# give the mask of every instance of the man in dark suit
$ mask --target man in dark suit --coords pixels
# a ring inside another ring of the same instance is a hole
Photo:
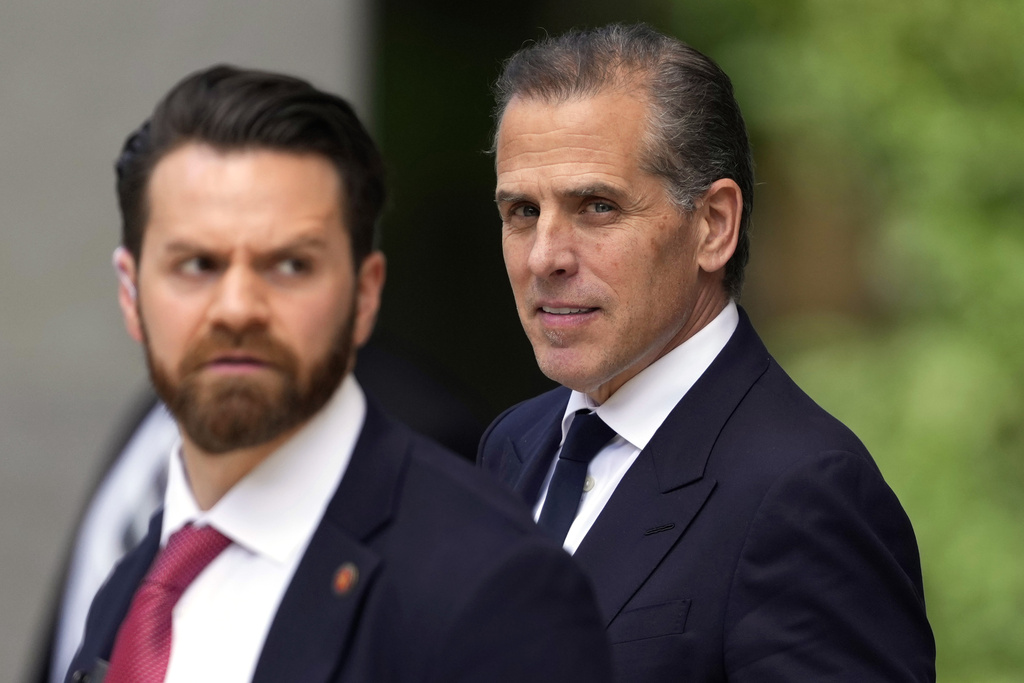
[[[384,280],[384,258],[373,246],[373,229],[384,199],[382,162],[368,135],[344,101],[293,77],[216,66],[185,78],[160,102],[152,116],[127,142],[117,165],[124,240],[114,259],[121,276],[119,299],[128,332],[143,345],[154,386],[179,425],[182,444],[172,452],[164,505],[140,545],[119,564],[92,604],[83,643],[68,673],[67,681],[375,681],[608,680],[610,663],[588,583],[559,548],[540,536],[520,504],[446,450],[388,418],[363,392],[351,373],[356,351],[372,332]]]
[[[482,440],[479,461],[532,504],[540,527],[565,545],[594,582],[620,681],[926,681],[934,679],[934,643],[925,612],[919,557],[910,522],[861,442],[799,389],[770,356],[737,303],[747,253],[753,182],[748,136],[727,75],[702,53],[644,26],[612,26],[543,40],[512,56],[497,83],[496,200],[502,219],[503,254],[519,314],[541,369],[563,387],[514,407],[494,421]]]

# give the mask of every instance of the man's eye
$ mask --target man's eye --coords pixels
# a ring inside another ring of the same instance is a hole
[[[606,202],[596,201],[587,205],[587,210],[597,213],[607,213],[615,210],[615,207],[611,204]]]
[[[308,260],[296,258],[286,258],[277,262],[275,266],[275,271],[279,274],[288,276],[292,276],[307,273],[311,270],[311,265]]]
[[[185,275],[199,275],[211,272],[215,269],[216,265],[213,260],[207,257],[200,256],[196,256],[183,261],[179,266],[179,272]]]
[[[514,208],[510,212],[510,216],[534,218],[540,215],[540,211],[536,206],[528,205],[521,205]]]

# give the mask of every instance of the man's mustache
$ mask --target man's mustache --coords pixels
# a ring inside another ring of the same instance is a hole
[[[181,362],[179,368],[182,377],[201,371],[206,365],[219,359],[230,360],[250,360],[286,372],[294,373],[298,366],[298,361],[294,353],[283,343],[276,339],[264,328],[248,328],[238,331],[222,327],[215,327],[205,336],[188,349]]]

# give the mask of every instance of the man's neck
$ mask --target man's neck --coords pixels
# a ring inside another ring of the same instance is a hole
[[[213,455],[204,451],[188,438],[182,429],[182,458],[188,481],[197,505],[204,511],[209,510],[233,487],[299,431],[303,425],[299,425],[270,441],[251,447]]]

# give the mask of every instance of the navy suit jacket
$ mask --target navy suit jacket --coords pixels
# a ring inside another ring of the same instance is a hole
[[[358,359],[354,373],[364,391],[380,403],[389,414],[467,459],[473,459],[484,427],[468,407],[445,383],[420,369],[404,357],[391,352],[378,341],[379,334],[358,350]],[[81,529],[77,529],[68,544],[69,551],[63,561],[60,573],[46,607],[47,615],[31,653],[28,671],[21,679],[30,683],[50,683],[55,637],[61,615],[62,602],[68,581],[73,550],[81,541]],[[120,427],[113,448],[105,456],[103,469],[92,486],[92,496],[96,494],[142,423],[157,402],[156,396],[148,389],[137,400],[129,411],[128,419]],[[80,520],[91,504],[92,499],[81,509]]]
[[[606,681],[611,678],[607,644],[588,582],[561,549],[541,538],[520,502],[462,460],[383,415],[372,403],[349,465],[275,614],[253,677],[256,683],[295,683],[422,681]],[[161,515],[156,515],[146,539],[119,564],[92,604],[83,644],[70,669],[67,681],[97,680],[101,661],[108,660],[116,634],[136,588],[158,551]],[[358,567],[358,579],[350,591],[340,594],[334,590],[334,576],[348,562]]]
[[[908,518],[860,440],[801,391],[770,356],[742,311],[738,329],[716,360],[674,409],[625,475],[574,556],[593,580],[619,679],[633,683],[649,681],[717,681],[769,683],[777,681],[934,681],[934,641],[926,617],[917,544]],[[493,422],[481,441],[480,463],[533,504],[561,438],[560,424],[570,391],[562,387],[512,408]]]

